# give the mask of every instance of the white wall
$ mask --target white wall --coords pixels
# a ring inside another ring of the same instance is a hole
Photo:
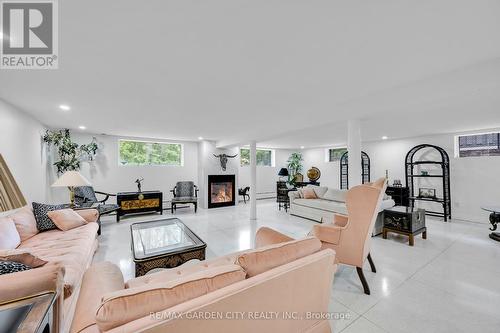
[[[257,198],[267,198],[276,196],[276,182],[279,178],[278,173],[280,169],[287,166],[286,162],[290,155],[295,150],[279,149],[274,149],[275,163],[275,167],[263,166],[257,166]],[[237,161],[239,170],[238,176],[239,182],[239,187],[243,188],[250,185],[250,166],[241,166],[240,160],[238,155]]]
[[[163,192],[163,200],[167,201],[171,199],[172,195],[170,191],[175,185],[177,181],[194,181],[196,185],[198,181],[198,148],[196,142],[183,142],[175,141],[184,145],[184,166],[124,166],[119,164],[119,154],[118,143],[119,139],[134,139],[143,140],[138,138],[131,138],[103,135],[97,135],[78,133],[72,133],[73,140],[79,144],[89,143],[95,135],[99,148],[96,158],[93,162],[82,162],[81,168],[80,172],[93,183],[95,190],[113,193],[137,190],[137,186],[134,181],[138,178],[144,178],[142,185],[142,190],[159,190]],[[56,188],[52,190],[52,201],[57,202],[68,202],[68,193],[66,189],[60,188]],[[51,171],[51,181],[56,179],[55,170],[52,166]],[[147,141],[170,142],[165,140],[151,139],[143,139]],[[116,201],[112,198],[111,202]]]
[[[307,180],[307,170],[314,166],[318,168],[321,172],[321,176],[319,180],[318,180],[322,186],[326,186],[334,188],[340,188],[340,167],[339,161],[327,162],[326,157],[326,148],[315,148],[313,149],[305,149],[302,151],[304,160],[304,169],[303,173],[306,182]]]
[[[440,135],[365,143],[362,148],[370,155],[372,166],[372,179],[385,175],[385,170],[388,170],[390,184],[395,179],[401,179],[405,185],[405,173],[404,166],[406,153],[413,147],[419,144],[426,143],[437,145],[445,149],[450,156],[450,175],[452,210],[452,218],[488,223],[488,213],[479,208],[487,204],[500,206],[500,178],[498,172],[500,168],[500,157],[478,157],[454,158],[454,140],[455,134]],[[427,178],[421,187],[433,187],[439,189],[440,185]]]
[[[3,156],[9,168],[29,204],[32,201],[44,202],[47,196],[46,167],[46,161],[42,143],[42,137],[46,128],[38,121],[12,106],[0,100],[0,152]]]
[[[369,155],[371,162],[371,180],[386,176],[384,171],[388,170],[390,184],[397,178],[405,185],[405,171],[404,166],[406,153],[413,147],[419,144],[426,143],[437,145],[445,149],[450,156],[450,176],[452,207],[452,218],[484,223],[488,223],[488,213],[480,209],[481,205],[500,205],[500,178],[497,173],[500,168],[500,157],[480,157],[454,158],[454,141],[455,135],[464,133],[449,134],[371,142],[364,142],[361,149]],[[321,185],[339,187],[340,178],[339,173],[339,162],[325,162],[325,148],[303,149],[305,173],[312,166],[318,167],[322,174],[320,179]],[[439,196],[441,183],[433,183],[434,179],[425,178],[416,187],[427,187],[436,188]],[[442,206],[438,204],[420,202],[417,204],[423,208],[440,211]]]

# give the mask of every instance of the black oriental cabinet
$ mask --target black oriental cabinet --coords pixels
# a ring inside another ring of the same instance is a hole
[[[123,192],[117,193],[117,204],[121,207],[117,212],[116,219],[119,223],[121,216],[134,213],[156,212],[163,213],[163,195],[161,191],[145,191],[141,192]]]
[[[409,236],[409,245],[414,246],[414,237],[419,234],[422,234],[423,239],[427,239],[427,233],[425,221],[425,210],[417,208],[411,207],[397,206],[383,210],[384,217],[383,238],[387,240],[387,234],[391,232]]]

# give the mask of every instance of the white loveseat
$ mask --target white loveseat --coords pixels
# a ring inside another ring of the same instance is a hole
[[[302,191],[304,189],[289,192],[290,204],[290,214],[320,222],[323,218],[327,221],[332,219],[335,214],[347,215],[347,211],[345,201],[347,190],[343,190],[319,186],[308,185],[306,188],[312,188],[314,191],[317,197],[316,199],[307,199],[303,198]],[[389,197],[384,197],[380,208],[378,217],[374,229],[373,234],[376,235],[382,233],[383,218],[382,214],[383,210],[394,206],[395,202]]]

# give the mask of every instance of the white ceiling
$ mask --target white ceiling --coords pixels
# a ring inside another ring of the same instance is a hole
[[[474,0],[312,1],[236,1],[149,0],[144,2],[125,0],[101,1],[87,0],[66,2],[59,1],[60,69],[51,71],[0,71],[0,97],[31,114],[49,126],[75,128],[84,124],[89,132],[140,137],[152,137],[194,140],[199,136],[218,141],[219,146],[228,146],[256,139],[262,145],[278,147],[319,146],[345,142],[345,122],[351,118],[360,118],[363,124],[363,139],[372,140],[384,135],[396,137],[475,129],[500,126],[500,1]],[[72,111],[65,113],[58,109],[58,104],[71,105]]]

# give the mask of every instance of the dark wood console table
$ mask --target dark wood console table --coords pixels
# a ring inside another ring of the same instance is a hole
[[[117,193],[117,203],[120,208],[117,212],[116,217],[117,222],[119,222],[121,217],[128,214],[150,212],[159,212],[161,215],[163,212],[163,195],[161,191],[144,191],[142,192],[121,192]]]
[[[301,182],[295,182],[295,187],[298,188],[306,187],[308,185],[320,186],[320,182],[312,181],[303,182],[305,181]]]

